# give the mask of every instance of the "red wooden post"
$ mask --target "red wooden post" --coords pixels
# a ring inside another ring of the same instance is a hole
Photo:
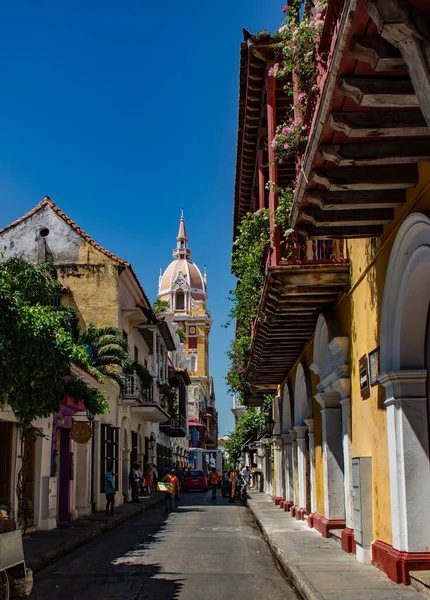
[[[343,239],[339,239],[339,258],[344,258],[344,241]]]
[[[322,243],[322,259],[326,261],[327,255],[326,240],[323,240]]]
[[[294,260],[296,260],[300,258],[300,249],[298,241],[298,236],[297,232],[294,232],[294,240],[293,244],[294,252],[294,257],[293,255]]]
[[[308,259],[307,257],[308,241],[306,237],[303,237],[303,246],[304,258],[303,260],[307,261]]]
[[[312,240],[312,260],[316,261],[316,252],[317,244],[315,240]]]
[[[272,141],[275,135],[276,127],[276,79],[272,77],[266,77],[267,111],[268,139],[269,169],[269,179],[276,187],[278,183],[277,168],[277,164],[275,160],[275,153],[272,147]],[[280,256],[280,232],[274,221],[275,212],[277,207],[277,194],[272,185],[269,194],[270,229],[272,254],[271,255],[271,265],[275,266],[279,264]]]
[[[259,149],[257,153],[258,169],[259,174],[258,177],[259,185],[258,183],[259,197],[259,209],[265,208],[265,188],[264,171],[263,167],[264,163],[264,153],[263,149]]]

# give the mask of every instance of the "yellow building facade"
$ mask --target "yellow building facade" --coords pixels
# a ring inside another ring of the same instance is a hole
[[[423,83],[429,81],[430,68],[415,23],[430,19],[430,7],[425,3],[392,0],[329,2],[321,14],[326,19],[315,49],[315,88],[307,98],[306,112],[293,116],[302,121],[308,142],[297,148],[297,156],[275,156],[279,123],[289,122],[292,106],[287,106],[283,87],[274,65],[278,59],[267,36],[246,34],[241,51],[238,149],[234,215],[235,235],[246,213],[267,208],[271,225],[270,247],[264,268],[265,280],[252,332],[253,338],[247,370],[250,406],[261,406],[263,394],[272,393],[275,428],[273,469],[262,451],[262,470],[271,483],[265,489],[290,518],[304,520],[324,536],[338,536],[344,550],[383,570],[393,581],[410,584],[410,571],[430,569],[430,402],[429,375],[430,357],[430,109]],[[275,218],[280,187],[292,193],[286,226],[294,232],[285,237]],[[293,87],[299,85],[299,74],[292,72]]]
[[[187,360],[187,367],[192,382],[188,389],[188,407],[189,427],[195,428],[195,432],[191,431],[192,442],[203,444],[216,444],[216,414],[212,380],[210,376],[209,365],[209,335],[212,323],[212,319],[207,307],[208,296],[206,271],[203,275],[199,268],[192,260],[192,255],[186,230],[183,214],[180,220],[176,247],[173,252],[173,260],[164,272],[160,274],[158,296],[160,301],[166,303],[163,309],[163,313],[169,321],[175,323],[182,332]],[[205,439],[202,435],[196,435],[200,425],[204,425],[206,429]]]

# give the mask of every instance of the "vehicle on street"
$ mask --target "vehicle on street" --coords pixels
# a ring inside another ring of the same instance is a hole
[[[200,489],[206,491],[208,490],[208,486],[207,479],[205,473],[201,470],[189,470],[184,474],[184,478],[183,485],[184,491],[198,490]]]

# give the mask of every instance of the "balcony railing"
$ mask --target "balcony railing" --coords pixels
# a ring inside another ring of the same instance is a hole
[[[344,240],[340,239],[324,240],[309,240],[302,235],[296,232],[281,241],[281,259],[282,263],[292,264],[311,263],[323,263],[346,262],[347,260],[345,249]]]
[[[164,407],[164,401],[159,394],[155,382],[149,389],[141,389],[140,380],[135,373],[127,378],[126,389],[122,399],[136,402],[140,404],[160,404]]]
[[[166,421],[160,424],[160,430],[165,432],[176,437],[186,436],[187,430],[187,425],[186,418],[182,415],[174,415]]]

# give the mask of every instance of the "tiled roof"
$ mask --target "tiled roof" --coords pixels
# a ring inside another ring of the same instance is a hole
[[[71,219],[47,196],[45,196],[40,203],[27,213],[15,221],[0,230],[0,234],[16,226],[35,214],[47,205],[72,228],[78,234],[87,242],[96,249],[119,264],[129,268],[135,279],[146,301],[149,308],[151,307],[149,300],[140,283],[130,263],[120,258],[104,248],[96,242]]]

